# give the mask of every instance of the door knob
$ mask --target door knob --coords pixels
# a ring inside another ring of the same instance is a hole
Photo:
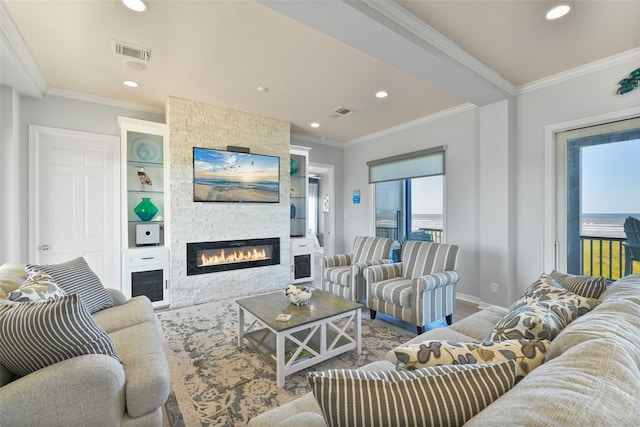
[[[49,246],[46,244],[42,244],[44,245],[41,245],[40,249],[44,251],[45,251],[49,250]]]

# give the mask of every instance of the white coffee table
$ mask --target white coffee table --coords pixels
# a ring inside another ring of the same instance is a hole
[[[305,306],[295,306],[288,301],[280,291],[238,299],[238,346],[242,348],[245,340],[272,359],[276,363],[277,387],[284,387],[286,376],[348,351],[355,349],[361,355],[361,305],[314,288],[312,298]],[[282,313],[292,315],[289,321],[277,321],[276,317]],[[245,312],[249,313],[256,318],[245,328]]]

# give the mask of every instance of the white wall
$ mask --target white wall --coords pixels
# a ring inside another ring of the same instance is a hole
[[[55,96],[46,95],[42,98],[18,97],[11,97],[12,102],[8,103],[5,94],[11,89],[3,86],[2,100],[4,117],[8,108],[20,113],[12,118],[18,123],[19,145],[16,150],[12,149],[8,154],[5,149],[9,141],[2,135],[2,142],[3,149],[0,153],[0,165],[7,161],[19,167],[19,177],[13,179],[11,185],[18,185],[20,192],[17,210],[18,215],[2,216],[3,228],[13,229],[21,243],[0,241],[0,246],[8,245],[12,248],[10,252],[0,251],[0,263],[7,262],[28,262],[28,186],[28,125],[38,125],[89,132],[108,135],[121,136],[116,117],[121,116],[159,122],[164,122],[164,114],[148,112]],[[117,205],[114,209],[114,214],[119,215]],[[9,108],[4,104],[12,104]]]

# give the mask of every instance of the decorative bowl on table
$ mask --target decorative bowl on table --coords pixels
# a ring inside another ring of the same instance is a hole
[[[284,296],[289,299],[290,303],[299,306],[304,305],[308,302],[312,295],[312,290],[307,287],[301,288],[297,286],[293,285],[289,285],[283,292]]]

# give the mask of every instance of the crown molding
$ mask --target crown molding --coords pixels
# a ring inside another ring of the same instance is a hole
[[[165,107],[158,107],[139,103],[122,101],[109,98],[96,96],[62,89],[51,88],[46,91],[47,96],[48,95],[60,97],[81,101],[107,105],[119,108],[164,115],[165,111]]]
[[[343,147],[343,144],[335,141],[329,140],[325,138],[320,138],[299,134],[292,133],[290,136],[290,140],[293,142],[298,141],[304,142],[324,145],[341,148]]]
[[[590,63],[576,67],[548,77],[529,83],[522,85],[518,87],[517,95],[520,95],[551,86],[582,76],[631,61],[636,60],[640,60],[640,48],[636,48],[631,50]]]
[[[348,147],[356,145],[399,132],[420,126],[438,120],[478,108],[476,105],[469,103],[465,103],[458,106],[454,107],[426,116],[377,132],[352,140],[344,144],[343,147]]]
[[[3,42],[0,48],[2,51],[2,56],[6,54],[14,58],[16,65],[24,70],[13,70],[16,72],[24,72],[28,75],[29,85],[34,85],[33,89],[29,88],[24,91],[31,95],[42,96],[48,88],[48,84],[32,56],[29,50],[1,1],[0,4],[0,32],[2,36]],[[33,94],[35,90],[39,94]]]

